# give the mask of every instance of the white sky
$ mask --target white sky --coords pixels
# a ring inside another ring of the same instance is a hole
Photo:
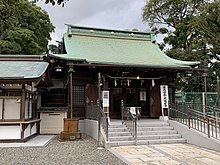
[[[142,14],[143,8],[146,3],[146,0],[70,0],[66,3],[64,7],[56,5],[54,7],[50,4],[44,4],[44,0],[37,2],[37,4],[47,11],[50,17],[51,21],[54,25],[56,27],[55,31],[52,35],[52,42],[50,43],[55,43],[56,40],[61,40],[62,36],[66,31],[65,23],[70,24],[82,26],[96,27],[103,28],[116,29],[120,29],[120,30],[137,28],[141,31],[149,31],[147,24],[142,23]]]

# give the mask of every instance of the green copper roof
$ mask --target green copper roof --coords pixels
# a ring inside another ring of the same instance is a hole
[[[49,64],[46,62],[37,62],[19,61],[0,61],[0,79],[15,79],[13,78],[20,79],[25,79],[34,78],[32,79],[38,78],[42,76],[46,70]]]
[[[150,33],[127,31],[114,30],[83,27],[68,25],[68,31],[64,35],[64,42],[67,54],[57,55],[50,55],[50,56],[66,60],[81,60],[93,64],[101,64],[124,65],[139,66],[167,68],[187,68],[194,65],[198,65],[200,62],[189,62],[177,60],[170,58],[161,51],[158,46],[155,42],[154,34]]]

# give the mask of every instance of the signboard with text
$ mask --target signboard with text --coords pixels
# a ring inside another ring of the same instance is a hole
[[[146,101],[146,91],[140,91],[140,101]]]
[[[109,107],[109,91],[102,91],[103,107]]]
[[[168,94],[168,85],[160,85],[161,100],[161,104],[162,112],[164,108],[168,108],[169,102],[168,104],[169,99]]]

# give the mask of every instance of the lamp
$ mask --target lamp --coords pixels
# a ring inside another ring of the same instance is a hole
[[[55,72],[62,72],[63,68],[64,67],[62,67],[58,65],[59,66],[57,66],[53,69],[55,69]]]

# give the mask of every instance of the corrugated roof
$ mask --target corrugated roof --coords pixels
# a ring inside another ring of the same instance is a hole
[[[37,62],[19,61],[0,61],[0,79],[23,79],[38,78],[42,76],[46,70],[49,64],[46,62]]]
[[[154,37],[152,33],[134,32],[123,31],[104,29],[97,29],[79,27],[68,25],[68,32],[64,34],[64,42],[67,54],[59,55],[50,55],[53,57],[59,58],[67,60],[81,60],[93,64],[105,64],[120,65],[143,66],[149,67],[180,68],[187,68],[194,65],[198,65],[200,62],[190,62],[178,60],[173,59],[169,57],[160,50],[157,44],[152,41],[154,41]]]

